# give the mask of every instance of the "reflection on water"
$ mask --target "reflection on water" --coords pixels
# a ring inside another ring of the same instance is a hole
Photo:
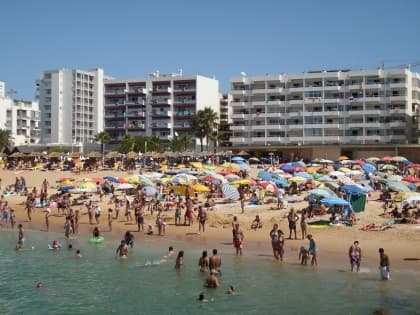
[[[420,288],[420,275],[407,272],[392,272],[392,281],[380,281],[377,270],[364,269],[358,274],[336,269],[326,270],[296,264],[282,264],[273,260],[271,256],[262,253],[238,257],[230,253],[223,253],[223,275],[220,280],[222,288],[217,289],[204,289],[205,274],[199,272],[197,264],[202,251],[185,244],[185,268],[177,273],[173,268],[175,258],[163,259],[167,249],[152,239],[139,240],[129,258],[123,261],[115,258],[115,249],[118,242],[105,241],[102,245],[91,246],[85,239],[72,240],[74,251],[65,248],[57,252],[47,251],[47,246],[55,237],[66,244],[61,235],[27,232],[27,246],[35,245],[35,250],[17,253],[13,250],[18,233],[1,230],[0,235],[0,304],[3,312],[12,314],[27,312],[31,314],[107,314],[111,313],[146,314],[194,314],[198,313],[241,314],[271,314],[277,311],[283,314],[368,314],[377,308],[387,308],[398,314],[415,314],[420,305],[416,295]],[[233,285],[238,293],[234,297],[224,294],[228,285]],[[204,304],[197,303],[199,292],[204,292],[209,302]],[[73,257],[75,249],[81,249],[84,258],[78,260]],[[45,282],[45,290],[34,289],[37,282]],[[181,243],[176,242],[175,251],[180,250]]]

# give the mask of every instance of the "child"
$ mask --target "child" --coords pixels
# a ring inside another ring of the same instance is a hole
[[[112,229],[112,220],[113,222],[112,210],[113,209],[109,208],[108,217],[108,224],[109,230],[111,233]]]
[[[184,251],[180,250],[178,254],[176,260],[175,266],[174,268],[178,270],[182,268],[184,264]]]
[[[11,227],[13,230],[16,223],[16,215],[14,209],[11,209],[10,212],[10,221]]]
[[[153,226],[149,224],[148,227],[147,235],[153,235],[154,234],[153,227]]]
[[[299,257],[298,259],[300,260],[302,265],[307,265],[307,261],[309,256],[309,251],[303,246],[300,247]]]

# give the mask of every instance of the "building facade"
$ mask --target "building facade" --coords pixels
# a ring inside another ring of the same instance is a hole
[[[0,98],[4,98],[6,95],[5,86],[5,82],[1,81],[0,82]]]
[[[39,119],[39,110],[38,103],[33,101],[17,100],[7,97],[0,97],[0,129],[5,129],[10,131],[12,141],[14,146],[30,145],[39,143],[40,138]]]
[[[218,129],[220,138],[219,141],[219,146],[224,147],[231,147],[230,139],[232,132],[230,129],[230,127],[232,120],[231,115],[232,117],[232,110],[230,104],[232,98],[230,94],[220,94],[220,104],[219,127]]]
[[[340,145],[419,144],[420,75],[407,69],[355,70],[317,71],[291,75],[287,74],[248,77],[244,76],[231,80],[232,109],[231,142],[233,147],[294,146]]]
[[[74,69],[64,69],[45,71],[36,83],[37,89],[36,95],[38,99],[41,113],[41,143],[49,145],[63,145],[84,144],[93,143],[95,134],[102,131],[104,127],[103,104],[104,73],[103,69],[98,68],[86,71]]]
[[[187,134],[193,137],[190,121],[192,115],[198,110],[209,106],[219,115],[219,103],[218,80],[198,75],[194,76],[184,76],[180,73],[162,74],[156,72],[143,79],[111,80],[105,80],[105,130],[111,135],[112,143],[116,144],[122,140],[125,135],[138,136],[158,136],[163,144],[173,138],[183,134]]]

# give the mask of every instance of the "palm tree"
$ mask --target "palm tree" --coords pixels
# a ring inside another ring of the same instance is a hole
[[[181,134],[178,138],[184,151],[187,151],[188,146],[193,143],[193,141],[192,137],[188,134]]]
[[[214,154],[215,152],[216,154],[220,141],[223,140],[223,136],[217,131],[219,130],[214,130],[216,131],[212,131],[208,136],[209,138],[213,143]]]
[[[98,133],[94,136],[94,141],[96,142],[100,142],[101,146],[101,154],[104,155],[104,150],[105,144],[109,143],[111,139],[109,134],[107,132],[103,131]]]
[[[149,136],[151,137],[146,137],[148,138],[147,143],[147,150],[150,151],[160,151],[160,145],[161,147],[160,138],[157,136]]]
[[[208,136],[217,126],[217,121],[218,117],[216,113],[209,107],[205,107],[203,110],[199,110],[191,116],[191,127],[198,138],[199,138],[201,147],[201,151],[203,151],[203,140],[205,137],[208,143]]]
[[[0,151],[1,151],[5,148],[11,146],[12,142],[12,140],[11,131],[9,130],[4,129],[0,129]]]

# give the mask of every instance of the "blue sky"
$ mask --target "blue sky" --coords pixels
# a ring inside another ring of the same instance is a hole
[[[250,75],[282,73],[296,73],[312,70],[349,68],[356,69],[377,68],[383,62],[387,67],[420,61],[420,1],[412,0],[390,1],[358,1],[280,1],[218,0],[204,1],[196,0],[162,1],[96,0],[46,1],[2,0],[0,10],[1,43],[0,48],[0,80],[6,82],[8,89],[16,89],[18,98],[33,99],[35,82],[43,70],[61,68],[74,68],[85,69],[102,66],[108,75],[118,78],[146,77],[151,71],[174,72],[181,68],[184,74],[199,74],[216,77],[220,82],[220,91],[228,92],[230,79],[237,76],[243,71]]]

